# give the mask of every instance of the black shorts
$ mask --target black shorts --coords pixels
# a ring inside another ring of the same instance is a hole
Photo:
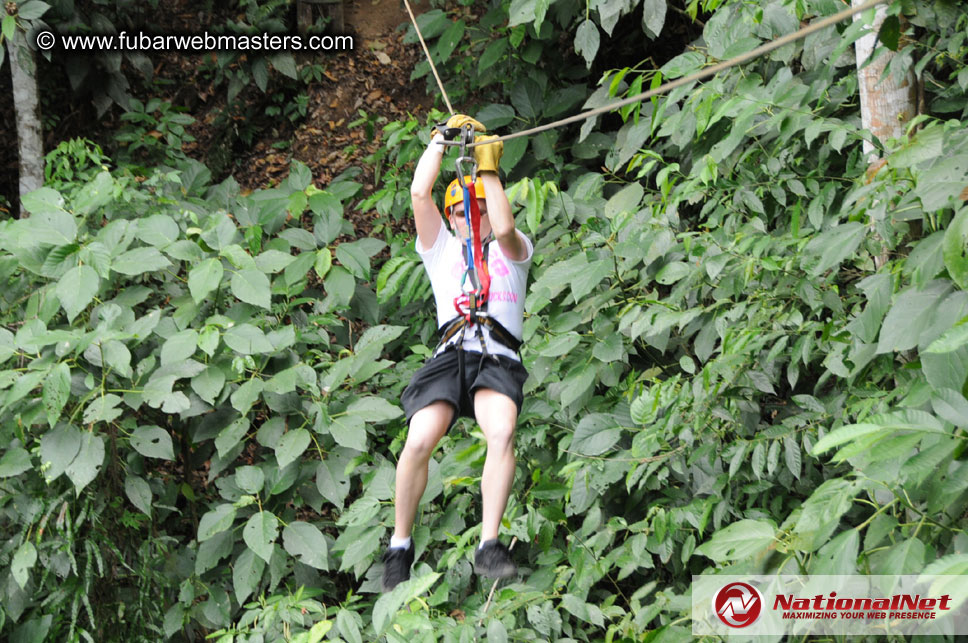
[[[492,355],[482,359],[482,353],[451,349],[429,359],[413,376],[409,384],[402,394],[401,399],[408,425],[413,415],[418,411],[436,401],[447,401],[456,409],[448,429],[452,426],[458,417],[474,417],[473,395],[476,390],[484,388],[491,389],[508,396],[515,402],[519,415],[523,401],[523,385],[529,374],[520,362],[502,355]],[[464,371],[461,377],[460,363],[463,354]]]

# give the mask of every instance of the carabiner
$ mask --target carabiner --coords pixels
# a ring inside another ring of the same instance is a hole
[[[459,138],[460,150],[459,155],[456,161],[456,166],[458,182],[462,189],[467,187],[464,178],[463,164],[469,163],[471,169],[470,174],[472,183],[476,183],[478,165],[473,155],[467,156],[467,145],[474,142],[475,129],[472,123],[465,123],[460,130]]]
[[[465,180],[465,173],[463,166],[465,163],[470,165],[470,171],[467,173],[470,177],[472,183],[476,183],[478,165],[475,158],[472,156],[459,156],[456,161],[456,166],[458,182],[462,189],[467,187]]]

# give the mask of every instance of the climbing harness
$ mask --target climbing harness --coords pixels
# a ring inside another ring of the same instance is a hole
[[[460,286],[462,292],[453,301],[457,316],[440,328],[440,342],[435,352],[441,348],[455,346],[458,350],[462,350],[466,329],[473,325],[481,346],[482,356],[489,357],[482,328],[487,327],[492,338],[499,343],[517,352],[522,343],[496,319],[490,316],[486,310],[491,280],[487,260],[490,238],[482,240],[480,231],[481,217],[475,185],[477,181],[477,162],[473,156],[466,154],[469,144],[473,143],[475,130],[473,124],[467,123],[460,128],[446,128],[442,125],[437,126],[446,138],[456,138],[461,151],[455,163],[458,183],[462,191],[466,232],[463,242],[463,250],[466,267]]]
[[[540,126],[489,139],[480,143],[472,142],[465,147],[472,147],[479,145],[505,141],[534,134],[591,118],[668,92],[672,90],[710,77],[729,68],[742,64],[807,36],[885,2],[887,0],[869,0],[860,5],[849,7],[837,13],[817,21],[795,32],[787,34],[736,57],[710,66],[696,73],[663,84],[658,87],[621,100]],[[414,27],[422,42],[424,42],[412,10],[410,16]],[[449,108],[454,113],[438,76],[438,84]],[[426,53],[428,61],[436,74],[430,55]],[[451,141],[443,141],[444,145],[457,145],[458,143]]]

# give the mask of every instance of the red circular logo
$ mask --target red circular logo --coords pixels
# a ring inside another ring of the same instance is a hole
[[[757,588],[744,582],[732,582],[719,589],[714,596],[712,602],[714,611],[721,622],[732,628],[743,628],[754,624],[760,616],[764,602],[763,596]]]

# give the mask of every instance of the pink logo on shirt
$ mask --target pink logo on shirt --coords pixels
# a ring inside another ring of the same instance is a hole
[[[491,274],[502,277],[507,276],[510,272],[506,264],[499,257],[494,260],[489,262],[489,269],[491,272]]]

